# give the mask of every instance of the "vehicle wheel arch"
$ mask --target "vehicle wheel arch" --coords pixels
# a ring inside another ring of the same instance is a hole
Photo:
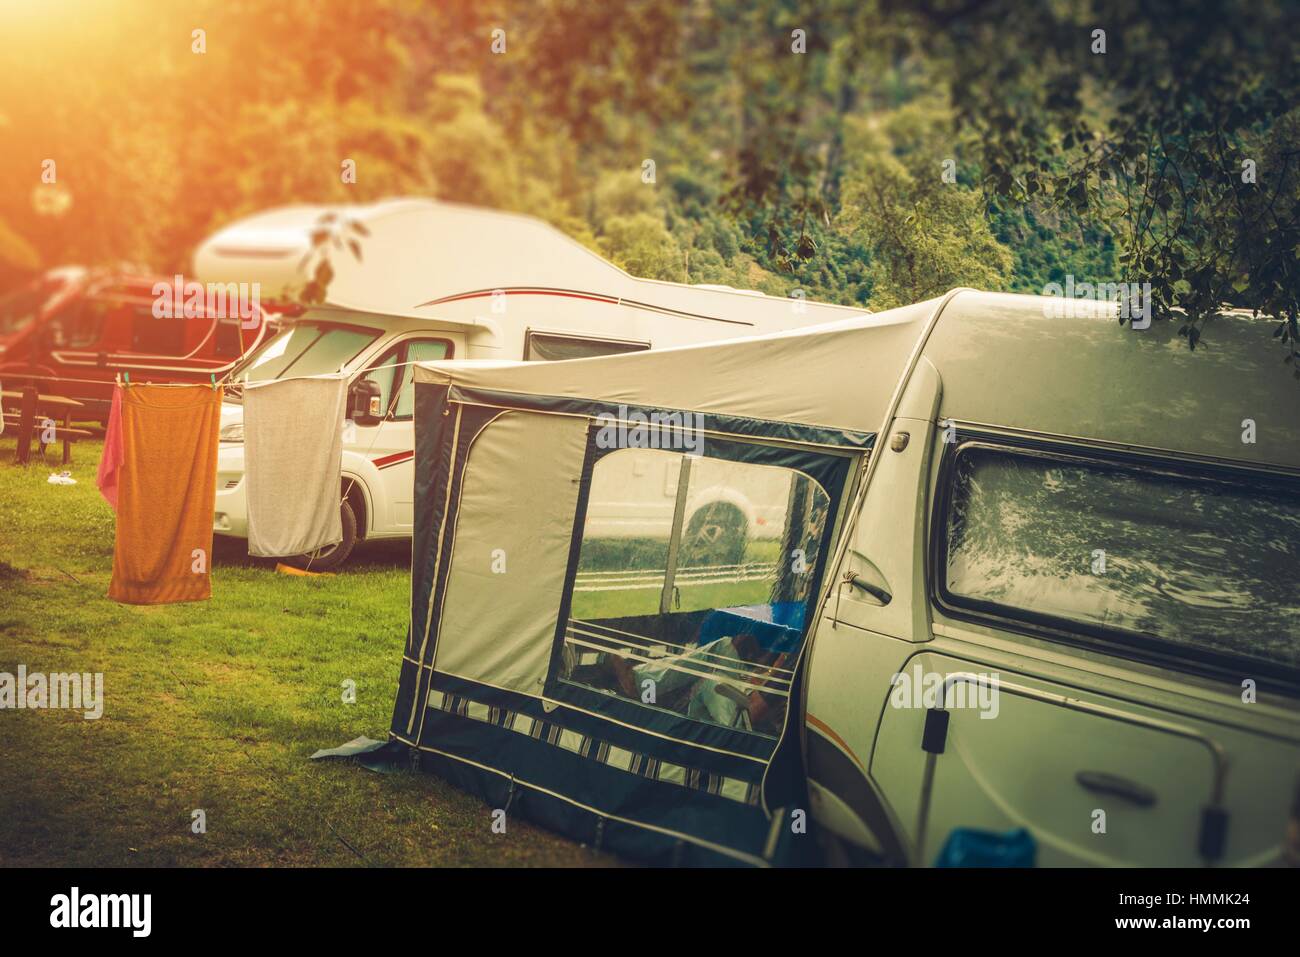
[[[356,536],[358,541],[364,540],[369,529],[371,510],[371,500],[369,488],[361,477],[345,473],[342,477],[340,487],[341,498],[347,500],[351,506],[356,518]]]

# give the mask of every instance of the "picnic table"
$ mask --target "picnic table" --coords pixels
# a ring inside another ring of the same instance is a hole
[[[73,410],[84,407],[82,402],[63,396],[37,393],[34,387],[28,387],[20,391],[0,391],[0,400],[21,400],[21,410],[19,414],[3,413],[3,421],[7,430],[11,425],[17,427],[17,464],[26,464],[30,457],[30,441],[35,431],[40,451],[43,457],[45,447],[44,434],[47,428],[37,421],[38,412],[42,412],[49,418],[62,415],[62,425],[55,426],[54,440],[63,439],[63,465],[71,461],[71,443],[79,439],[94,437],[90,431],[70,427]]]

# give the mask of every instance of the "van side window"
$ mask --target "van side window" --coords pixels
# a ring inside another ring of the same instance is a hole
[[[791,469],[650,449],[626,448],[601,457],[594,466],[560,667],[559,680],[722,727],[768,736],[779,734],[784,720],[826,526],[829,499],[823,488],[802,473]]]
[[[84,349],[96,345],[100,340],[106,315],[109,308],[107,304],[86,298],[58,312],[47,322],[53,348],[72,349]]]
[[[246,344],[250,344],[256,339],[257,329],[241,329],[241,320],[237,318],[221,318],[215,330],[213,349],[215,356],[222,358],[236,358],[243,354]]]
[[[205,320],[189,320],[168,317],[162,318],[154,317],[150,308],[136,308],[131,318],[131,352],[159,356],[177,356],[185,354],[184,338],[187,321],[198,322]]]
[[[1155,639],[1188,656],[1208,652],[1292,669],[1300,663],[1300,494],[1255,479],[1243,480],[1176,473],[1149,467],[970,445],[955,453],[939,571],[940,596],[949,604],[1087,633],[1100,630],[1104,637]]]

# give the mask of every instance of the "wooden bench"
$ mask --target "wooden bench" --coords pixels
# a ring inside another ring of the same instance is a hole
[[[63,424],[54,424],[53,441],[63,440],[63,465],[71,462],[71,443],[80,439],[95,437],[93,432],[71,427],[71,417],[74,409],[83,407],[83,403],[63,396],[37,394],[34,388],[28,387],[21,391],[0,391],[0,400],[21,400],[21,411],[17,413],[3,413],[6,435],[13,429],[17,434],[17,448],[16,461],[20,464],[26,464],[30,457],[30,442],[34,433],[43,459],[47,444],[44,440],[49,427],[46,423],[55,421],[50,413],[62,414]],[[44,421],[37,417],[40,409],[46,412]]]
[[[48,427],[40,420],[34,423],[34,431],[39,453],[44,457],[46,445],[59,441],[63,442],[62,464],[68,464],[71,460],[71,443],[79,440],[93,438],[96,433],[83,429],[57,424]],[[17,428],[20,424],[21,416],[16,414],[4,414],[4,418],[6,435],[11,428]],[[44,441],[47,432],[51,427],[54,433],[49,444]]]

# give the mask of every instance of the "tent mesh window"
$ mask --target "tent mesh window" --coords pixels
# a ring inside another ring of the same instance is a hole
[[[767,736],[776,736],[783,725],[828,512],[828,496],[820,486],[796,470],[652,449],[628,448],[603,456],[594,467],[559,675],[562,681],[711,724]]]

